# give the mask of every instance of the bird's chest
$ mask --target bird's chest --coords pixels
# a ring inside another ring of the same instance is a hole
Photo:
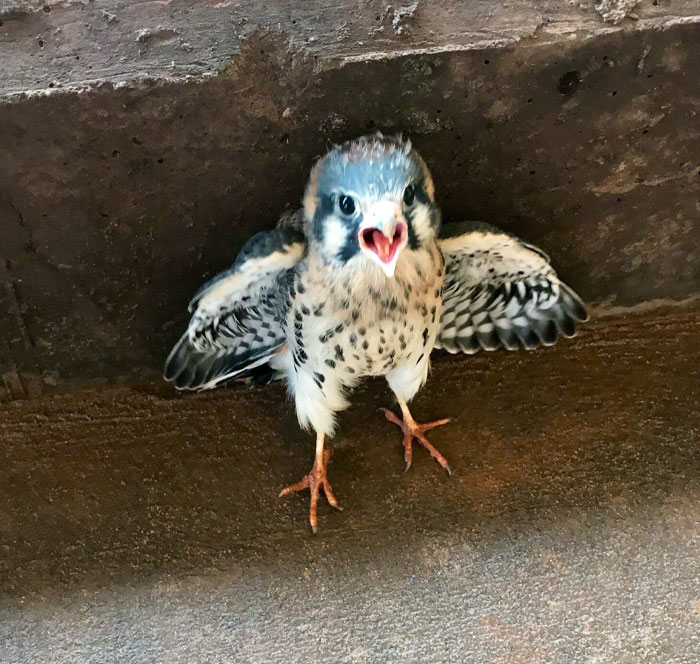
[[[434,343],[439,323],[443,274],[441,257],[435,248],[435,253],[421,256],[399,270],[393,279],[367,283],[360,279],[321,279],[311,274],[301,275],[294,304],[288,315],[288,338],[297,365],[305,364],[315,371],[330,372],[349,385],[361,376],[382,375],[409,361],[418,362],[429,355]]]

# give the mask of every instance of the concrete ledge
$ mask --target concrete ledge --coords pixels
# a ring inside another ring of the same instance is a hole
[[[125,0],[90,2],[82,0],[1,0],[0,13],[0,97],[84,89],[107,82],[115,86],[132,85],[144,80],[183,81],[214,75],[223,70],[254,33],[280,33],[291,50],[302,51],[322,66],[336,67],[348,62],[441,52],[502,47],[523,41],[542,44],[573,39],[580,42],[590,37],[620,31],[659,29],[700,20],[700,10],[695,0],[665,0],[661,2],[626,0],[584,0],[578,3],[510,1],[455,2],[451,0],[339,2],[279,0],[263,3],[249,0],[208,2]]]
[[[700,309],[614,319],[585,329],[579,338],[544,351],[464,357],[438,356],[430,382],[414,402],[420,417],[452,416],[453,423],[434,432],[432,440],[449,459],[455,474],[449,480],[426,454],[417,449],[412,470],[404,474],[399,434],[377,409],[391,404],[382,380],[356,395],[335,439],[330,474],[344,513],[321,505],[319,536],[308,531],[306,495],[279,501],[277,491],[309,468],[314,442],[298,432],[293,411],[280,386],[254,392],[242,386],[183,398],[161,385],[78,392],[0,405],[0,660],[2,664],[100,662],[147,663],[429,662],[434,663],[696,663],[700,654],[700,588],[697,571],[700,419],[697,400],[700,359]]]

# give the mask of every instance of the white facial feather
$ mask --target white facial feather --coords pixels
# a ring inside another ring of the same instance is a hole
[[[433,235],[434,236],[435,231],[431,223],[431,218],[429,208],[423,204],[418,204],[412,217],[412,223],[413,229],[420,244],[426,244]]]
[[[334,215],[329,217],[324,221],[323,242],[324,252],[330,257],[336,257],[347,242],[349,231],[340,219]]]

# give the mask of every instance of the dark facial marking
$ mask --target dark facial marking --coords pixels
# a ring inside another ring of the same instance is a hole
[[[350,218],[343,215],[336,215],[336,211],[335,206],[336,202],[336,198],[334,194],[321,194],[317,205],[312,224],[312,232],[315,238],[319,243],[323,243],[326,230],[325,220],[335,214],[348,229],[347,240],[336,257],[342,262],[346,262],[359,252],[360,248],[356,230],[361,220],[361,214]]]
[[[413,191],[415,199],[414,204],[410,209],[406,209],[405,212],[408,223],[408,243],[410,248],[414,250],[420,246],[413,225],[413,219],[418,208],[417,204],[421,204],[427,207],[429,212],[432,224],[435,228],[438,224],[439,214],[434,204],[430,199],[424,187],[424,180],[413,184]]]

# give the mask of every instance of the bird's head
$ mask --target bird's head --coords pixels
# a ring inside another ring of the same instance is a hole
[[[439,229],[440,215],[434,199],[434,185],[428,169],[420,155],[412,148],[410,141],[376,134],[359,138],[336,146],[316,163],[311,173],[304,198],[304,211],[307,234],[316,251],[328,262],[338,265],[353,263],[360,267],[364,264],[379,266],[388,277],[393,277],[400,255],[406,251],[417,251],[433,242]]]

